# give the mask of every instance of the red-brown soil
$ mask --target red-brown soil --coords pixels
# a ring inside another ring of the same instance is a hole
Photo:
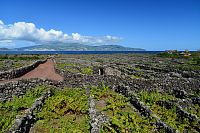
[[[55,66],[54,61],[52,59],[48,59],[45,63],[41,64],[37,67],[31,71],[22,76],[21,77],[9,80],[0,81],[0,83],[4,83],[12,81],[15,81],[23,79],[29,79],[34,78],[47,79],[57,81],[63,81],[63,77],[56,73],[54,66]]]

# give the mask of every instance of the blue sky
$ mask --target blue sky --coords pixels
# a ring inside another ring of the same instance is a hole
[[[200,0],[0,0],[0,19],[3,23],[4,31],[2,34],[10,28],[16,27],[14,23],[20,22],[22,23],[18,23],[18,27],[25,26],[29,26],[28,23],[34,24],[33,28],[38,29],[43,28],[48,35],[48,37],[53,37],[49,35],[56,35],[56,38],[50,40],[46,38],[38,38],[40,31],[37,31],[37,37],[33,36],[26,36],[24,28],[21,32],[19,36],[15,35],[11,35],[1,36],[1,30],[0,33],[0,46],[2,47],[7,42],[6,47],[19,47],[27,45],[39,44],[41,43],[58,40],[61,42],[66,39],[63,34],[68,34],[67,39],[70,41],[92,43],[102,42],[97,45],[106,44],[119,44],[125,46],[143,48],[147,50],[158,50],[175,49],[182,50],[186,49],[195,50],[200,49]],[[58,35],[58,33],[54,31],[62,31],[63,35]],[[53,28],[53,32],[47,32]],[[16,40],[13,42],[9,42],[12,40]]]

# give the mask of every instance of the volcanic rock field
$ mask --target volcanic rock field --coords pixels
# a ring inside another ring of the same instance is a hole
[[[200,58],[199,53],[193,57],[165,57],[154,54],[77,54],[55,55],[1,55],[0,66],[0,132],[27,133],[52,133],[50,132],[60,133],[64,132],[71,133],[131,133],[140,132],[147,133],[151,132],[162,133],[196,133],[200,132],[200,66],[196,60],[196,57]]]

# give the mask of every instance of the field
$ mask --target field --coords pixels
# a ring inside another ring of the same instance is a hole
[[[55,72],[63,77],[63,81],[46,81],[24,89],[27,90],[15,95],[11,93],[11,97],[7,98],[4,94],[5,84],[9,84],[2,82],[0,86],[0,132],[13,131],[36,133],[63,132],[73,132],[82,133],[93,132],[110,133],[159,132],[163,133],[168,132],[172,133],[179,132],[200,132],[200,66],[199,61],[200,57],[200,53],[197,52],[185,57],[182,53],[162,53],[157,55],[153,54],[116,54],[64,55],[42,55],[38,56],[34,55],[8,55],[0,56],[0,69],[2,72],[26,66],[37,60],[42,60],[51,57],[55,63]],[[27,84],[37,79],[20,79],[19,83]],[[14,127],[16,124],[16,117],[22,121],[19,127]],[[14,83],[9,83],[11,89],[15,89]],[[30,108],[33,110],[28,114],[31,118],[26,116]],[[16,78],[14,82],[19,82]],[[21,124],[26,120],[26,124]],[[48,96],[45,95],[49,92]]]

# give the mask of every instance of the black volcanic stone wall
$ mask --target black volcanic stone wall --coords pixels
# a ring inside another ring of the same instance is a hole
[[[1,80],[10,79],[16,78],[21,76],[32,70],[38,66],[39,65],[46,62],[48,60],[39,60],[30,65],[15,69],[3,72],[0,73],[0,78]]]
[[[199,92],[200,90],[200,81],[192,78],[186,78],[188,79],[173,77],[166,77],[165,79],[161,78],[155,79],[146,79],[140,78],[136,79],[132,79],[129,77],[124,76],[106,75],[96,75],[98,74],[91,75],[87,75],[72,73],[55,68],[56,72],[63,76],[65,80],[61,83],[59,83],[59,86],[63,87],[64,86],[71,88],[83,87],[89,85],[99,86],[102,82],[106,85],[110,86],[112,88],[115,86],[128,86],[132,89],[131,90],[135,92],[143,90],[147,90],[149,91],[157,89],[160,90],[170,93],[174,93],[173,90],[183,90],[189,93]],[[0,84],[0,100],[13,98],[12,97],[12,95],[16,95],[19,96],[24,94],[26,90],[30,88],[34,88],[36,85],[43,84],[47,83],[48,84],[52,82],[47,80],[45,81],[38,79],[34,79],[36,80],[23,80],[15,82],[4,84]]]
[[[78,87],[82,87],[86,85],[94,85],[96,86],[102,83],[102,82],[106,85],[110,86],[111,87],[121,85],[129,86],[130,87],[132,91],[151,90],[156,90],[154,89],[165,91],[163,92],[173,93],[173,90],[183,90],[189,93],[199,92],[200,90],[200,81],[192,78],[184,79],[183,78],[167,77],[165,79],[159,78],[161,79],[144,79],[140,78],[136,79],[132,79],[129,77],[122,77],[111,75],[88,75],[76,74],[68,72],[63,71],[62,73],[64,77],[64,85],[71,88]]]
[[[51,90],[49,90],[47,91],[40,96],[42,97],[37,98],[31,107],[25,110],[25,114],[21,116],[22,115],[17,116],[14,122],[14,123],[9,130],[8,133],[24,133],[29,132],[30,129],[36,120],[35,114],[34,112],[35,110],[39,110],[41,109],[43,105],[45,100],[50,96],[51,96]]]
[[[144,65],[139,64],[141,65],[137,65],[135,66],[145,70],[153,70],[155,72],[164,73],[168,73],[172,72],[180,74],[182,77],[187,78],[196,78],[196,79],[200,78],[200,74],[199,71],[190,71],[180,70],[176,68],[170,67],[170,66],[162,68],[154,67],[146,65],[142,64]]]
[[[32,89],[34,89],[36,86],[45,84],[52,85],[62,88],[63,88],[62,83],[60,82],[52,81],[48,80],[36,79],[30,79],[28,80],[23,80],[15,81],[3,84],[0,84],[0,101],[4,101],[9,100],[13,98],[13,96],[21,96],[25,94],[27,90]]]

